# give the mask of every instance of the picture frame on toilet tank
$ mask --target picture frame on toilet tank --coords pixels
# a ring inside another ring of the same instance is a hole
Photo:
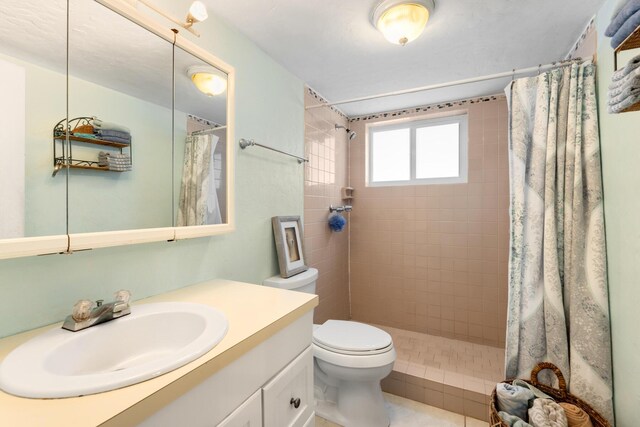
[[[276,216],[272,218],[272,223],[281,278],[287,278],[309,269],[305,262],[305,257],[303,239],[301,216]]]

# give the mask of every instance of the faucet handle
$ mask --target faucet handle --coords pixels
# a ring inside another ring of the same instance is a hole
[[[114,295],[116,301],[126,303],[124,304],[128,305],[131,297],[131,292],[127,290],[118,290]]]
[[[87,300],[79,300],[74,304],[72,312],[72,318],[77,322],[81,322],[86,320],[90,318],[92,310],[94,306],[94,302]]]

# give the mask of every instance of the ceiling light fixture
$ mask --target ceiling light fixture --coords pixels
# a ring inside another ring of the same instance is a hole
[[[419,37],[423,32],[429,18],[433,13],[435,6],[434,0],[382,0],[375,7],[371,16],[371,22],[384,36],[389,42],[403,46]]]
[[[214,69],[204,66],[192,66],[187,71],[188,76],[189,76],[197,89],[208,96],[212,96],[219,95],[225,92],[227,88],[227,80],[215,73]]]
[[[194,24],[206,20],[208,17],[206,6],[200,1],[194,1],[191,5],[186,19],[186,23],[185,28],[189,28]]]
[[[127,0],[134,5],[137,2],[142,3],[150,9],[199,37],[201,35],[191,27],[195,24],[203,21],[208,18],[206,7],[201,1],[194,1],[190,7],[185,21],[182,21],[174,17],[159,7],[155,5],[149,0]]]

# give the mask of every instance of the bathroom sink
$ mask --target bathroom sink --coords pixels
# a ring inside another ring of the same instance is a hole
[[[130,315],[77,332],[72,332],[59,328],[45,332],[18,347],[5,358],[0,365],[0,388],[7,392],[18,396],[34,398],[56,398],[82,396],[111,390],[148,380],[178,368],[205,354],[223,339],[228,329],[227,317],[218,310],[199,304],[178,302],[149,304],[133,306]]]

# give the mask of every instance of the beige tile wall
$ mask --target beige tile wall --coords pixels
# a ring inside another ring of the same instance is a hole
[[[346,117],[326,107],[305,111],[305,153],[310,162],[305,164],[304,209],[304,226],[305,248],[309,266],[319,269],[319,279],[317,285],[317,292],[320,298],[320,305],[315,309],[314,321],[321,324],[328,319],[349,319],[348,228],[338,233],[330,231],[327,222],[330,205],[344,205],[341,196],[341,189],[347,185],[348,153],[346,134],[343,130],[336,132],[334,124],[347,125]],[[305,92],[305,106],[316,104],[320,102],[307,88]]]
[[[388,119],[363,120],[349,123],[359,136],[350,143],[350,170],[351,186],[355,188],[354,210],[351,215],[351,307],[352,319],[495,346],[504,346],[506,320],[509,219],[508,215],[509,197],[507,138],[507,105],[503,96],[496,100],[450,107],[433,112],[411,114],[420,117],[444,115],[467,111],[469,120],[469,179],[467,184],[390,187],[365,187],[365,146],[366,124]]]

